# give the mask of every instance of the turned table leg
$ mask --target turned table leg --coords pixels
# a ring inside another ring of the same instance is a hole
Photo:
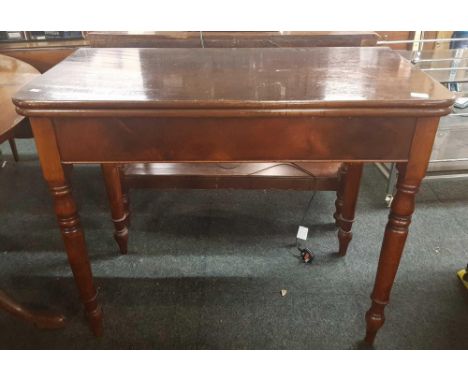
[[[63,315],[44,312],[39,312],[33,311],[16,302],[2,290],[0,290],[0,308],[8,312],[13,315],[33,324],[40,329],[57,329],[65,327],[65,318]]]
[[[381,249],[375,282],[373,291],[371,295],[372,303],[366,314],[367,329],[364,341],[371,346],[379,329],[383,326],[385,319],[384,310],[389,301],[390,294],[403,251],[415,206],[415,197],[426,171],[438,123],[438,118],[420,118],[416,126],[408,163],[397,163],[398,173],[398,179],[396,187],[396,193],[392,203]]]
[[[397,191],[392,203],[381,251],[374,288],[371,296],[372,304],[366,315],[367,327],[365,341],[371,345],[374,340],[377,332],[384,323],[385,319],[384,310],[389,301],[389,296],[397,271],[407,236],[412,214],[414,210],[414,200],[418,189],[418,185],[413,185],[406,182],[406,164],[397,164],[398,173]]]
[[[81,227],[76,205],[71,192],[71,188],[66,178],[65,171],[61,161],[53,125],[48,118],[30,118],[43,173],[53,197],[55,210],[65,246],[70,266],[72,270],[91,330],[97,336],[102,335],[102,312],[97,300],[97,293],[94,284],[83,231]]]
[[[127,216],[123,193],[122,192],[122,187],[120,175],[120,166],[112,164],[102,164],[101,166],[104,178],[107,194],[110,202],[112,219],[115,227],[114,237],[122,254],[127,254],[128,250],[128,239]]]
[[[339,228],[338,232],[339,246],[339,255],[343,256],[346,255],[347,249],[352,238],[352,226],[354,221],[355,211],[363,168],[363,163],[350,163],[346,165],[347,169],[342,180],[344,180],[339,194],[340,198],[340,203],[339,214],[337,209],[338,216],[336,217],[336,221]]]

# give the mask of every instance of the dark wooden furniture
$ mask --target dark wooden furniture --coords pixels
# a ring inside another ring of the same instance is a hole
[[[142,47],[165,48],[199,48],[270,47],[329,47],[334,46],[338,47],[353,46],[374,46],[379,36],[374,32],[330,32],[326,31],[322,32],[316,31],[311,32],[289,31],[282,32],[272,31],[234,32],[230,31],[208,32],[204,31],[198,32],[163,32],[150,31],[146,32],[87,32],[87,38],[91,46],[96,47]]]
[[[337,191],[335,219],[338,228],[339,254],[344,256],[352,236],[351,229],[358,191],[361,172],[348,172],[345,166],[337,162],[327,163],[232,163],[227,166],[214,163],[184,163],[130,164],[123,166],[118,174],[120,182],[110,174],[117,174],[117,170],[106,169],[104,177],[112,211],[112,217],[116,229],[114,235],[122,254],[127,254],[129,210],[129,189],[134,188],[148,187],[169,189],[174,188],[195,188],[202,189],[225,188],[250,189],[296,189]],[[92,47],[153,47],[228,48],[235,47],[239,48],[343,46],[357,46],[376,45],[377,34],[370,32],[90,32],[88,38]],[[357,175],[358,179],[349,179],[349,183],[346,187],[347,179]],[[343,208],[344,201],[350,205]],[[123,202],[115,198],[124,198]],[[118,187],[122,190],[112,189]]]
[[[150,163],[130,164],[122,166],[109,164],[103,165],[103,172],[106,188],[110,203],[112,219],[115,227],[114,237],[122,254],[126,254],[128,250],[128,244],[130,209],[129,189],[136,188],[148,188],[171,189],[183,188],[202,189],[259,189],[304,190],[336,191],[337,195],[334,217],[336,226],[338,227],[339,255],[345,256],[352,237],[352,227],[362,171],[362,166],[356,169],[339,162],[311,162],[287,163],[275,162],[233,163]]]
[[[30,40],[11,42],[13,41],[0,41],[0,54],[15,58],[34,67],[42,74],[74,52],[78,47],[84,47],[88,45],[88,41],[84,39],[73,39],[69,40],[35,41]],[[15,138],[32,138],[32,133],[28,119],[22,119],[20,126],[16,127],[14,135],[9,140],[10,146],[15,160],[18,161],[19,157],[16,149]],[[22,32],[28,38],[29,32]]]
[[[25,118],[15,112],[15,108],[12,102],[11,98],[14,93],[24,85],[33,79],[39,76],[39,72],[28,64],[13,58],[2,55],[0,55],[0,144],[8,139],[11,145],[13,135],[16,129],[20,127],[22,122]],[[45,313],[34,312],[21,305],[16,302],[4,292],[0,290],[0,308],[25,320],[32,323],[41,328],[56,328],[64,326],[64,316]],[[15,150],[13,145],[12,150]]]
[[[0,43],[0,54],[2,54],[19,59],[31,65],[41,73],[45,72],[67,57],[74,52],[78,48],[88,46],[88,41],[84,39],[79,40],[47,41],[33,41],[11,42],[4,42]]]
[[[50,188],[67,253],[90,325],[95,334],[102,333],[102,314],[93,280],[83,232],[63,165],[77,163],[100,163],[106,169],[117,169],[114,165],[127,163],[230,162],[288,162],[292,163],[330,161],[344,162],[357,173],[365,162],[398,162],[399,174],[397,189],[383,240],[370,309],[367,313],[366,341],[371,344],[384,321],[384,313],[405,243],[419,185],[425,173],[440,116],[449,113],[453,100],[450,92],[389,48],[366,48],[160,49],[81,49],[17,93],[14,100],[20,113],[30,117],[44,176]]]
[[[32,310],[20,304],[14,300],[7,294],[4,291],[0,290],[0,309],[1,309],[27,322],[31,323],[40,329],[59,329],[65,327],[65,317],[62,315],[49,312],[44,312]]]
[[[310,46],[311,38],[315,41],[313,46],[375,46],[378,36],[375,32],[93,32],[86,34],[87,39],[77,39],[65,40],[0,42],[0,53],[23,61],[35,67],[40,73],[44,73],[74,52],[77,48],[85,47],[89,44],[96,47],[194,47],[202,47],[206,38],[206,46],[216,47],[277,46]],[[32,132],[26,118],[21,129],[16,129],[15,136],[21,138],[32,138]],[[15,160],[19,160],[14,139],[11,137],[10,144]]]

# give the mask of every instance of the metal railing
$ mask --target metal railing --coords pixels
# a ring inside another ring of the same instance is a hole
[[[411,58],[411,62],[416,65],[419,63],[444,62],[452,62],[450,66],[438,68],[419,68],[426,72],[450,71],[450,79],[458,86],[463,80],[458,81],[455,77],[458,70],[468,70],[468,68],[463,61],[468,61],[468,57],[464,57],[464,53],[468,51],[468,48],[457,48],[454,57],[448,58],[422,58],[424,43],[446,43],[468,41],[468,37],[452,38],[424,38],[424,32],[416,32],[417,38],[409,40],[378,41],[376,45],[412,44],[411,51],[415,54]],[[391,163],[389,167],[384,164],[378,163],[376,166],[387,180],[386,195],[385,200],[390,208],[396,181],[396,175],[397,171],[395,163]],[[426,175],[425,179],[453,179],[468,178],[468,170],[449,170],[447,171],[437,171]],[[449,158],[445,159],[439,159],[431,160],[430,163],[466,162],[468,158]],[[454,112],[446,117],[468,117],[468,112],[462,112],[456,113]],[[444,82],[450,90],[455,90],[450,86],[454,83]]]

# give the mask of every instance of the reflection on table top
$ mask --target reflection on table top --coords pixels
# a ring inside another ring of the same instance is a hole
[[[261,49],[241,48],[226,49],[154,48],[119,48],[99,49],[82,48],[21,90],[15,97],[16,103],[25,108],[43,107],[50,108],[166,108],[279,108],[283,109],[337,107],[441,107],[451,105],[453,96],[447,89],[433,80],[389,48],[361,47],[344,48],[265,48]]]
[[[0,142],[3,140],[5,135],[9,133],[10,129],[20,121],[24,117],[17,114],[11,99],[14,94],[23,86],[30,81],[40,75],[38,71],[30,65],[19,60],[4,55],[0,55]]]

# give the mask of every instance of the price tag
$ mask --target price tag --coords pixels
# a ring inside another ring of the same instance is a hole
[[[307,239],[308,232],[308,228],[303,226],[299,226],[297,234],[297,237],[298,239],[306,241]]]

